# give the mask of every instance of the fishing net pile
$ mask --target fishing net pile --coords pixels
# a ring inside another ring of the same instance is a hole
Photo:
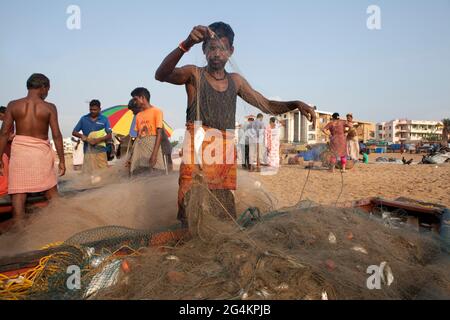
[[[24,268],[29,265],[37,264],[21,274],[10,277],[4,274],[0,274],[0,300],[74,300],[89,299],[103,289],[113,285],[123,276],[127,266],[127,258],[140,255],[140,250],[149,246],[159,246],[173,238],[177,238],[176,234],[180,230],[174,229],[156,230],[152,232],[132,229],[118,226],[107,226],[89,230],[76,234],[62,243],[55,243],[34,252],[36,256],[30,260],[30,252],[18,257],[11,261],[11,265],[21,264]],[[13,269],[22,268],[17,266]],[[38,261],[33,263],[33,259]]]
[[[261,188],[257,190],[248,188],[248,192],[253,194],[252,203],[262,203],[259,207],[250,207],[235,219],[227,210],[230,206],[198,180],[192,189],[187,206],[189,230],[177,228],[143,231],[113,226],[98,228],[79,233],[62,243],[49,248],[46,256],[42,256],[37,267],[17,277],[0,279],[0,299],[243,299],[407,299],[450,298],[449,256],[441,240],[430,232],[425,234],[389,222],[356,208],[325,207],[306,200],[291,208],[274,210],[274,204]],[[247,207],[248,203],[237,197],[237,207]],[[75,277],[74,266],[79,272],[79,278]],[[237,193],[245,194],[245,190]]]
[[[304,202],[292,208],[261,214],[257,208],[250,208],[235,221],[228,217],[225,209],[204,185],[197,185],[193,189],[188,206],[190,231],[191,237],[183,241],[168,243],[162,248],[148,248],[142,255],[129,259],[131,271],[123,276],[114,286],[101,291],[93,298],[104,299],[332,299],[403,299],[450,298],[450,276],[447,271],[450,265],[448,255],[442,252],[440,240],[430,234],[425,235],[406,229],[392,229],[373,216],[354,208],[348,209],[320,206]],[[379,279],[378,290],[376,278],[369,279],[371,266],[378,270]]]

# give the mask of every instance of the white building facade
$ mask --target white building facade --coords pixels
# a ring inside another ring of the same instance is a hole
[[[442,123],[437,121],[417,120],[397,119],[387,122],[376,123],[376,139],[398,144],[399,143],[411,143],[420,142],[434,137],[438,141],[442,136]]]
[[[280,135],[280,140],[283,142],[290,143],[313,144],[326,142],[320,133],[320,131],[324,125],[329,122],[332,114],[331,112],[319,111],[317,109],[316,113],[317,121],[315,130],[311,123],[298,111],[292,111],[278,117],[278,119],[282,125]]]

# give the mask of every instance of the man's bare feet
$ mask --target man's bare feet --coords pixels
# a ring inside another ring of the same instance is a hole
[[[0,229],[0,234],[13,233],[19,232],[20,231],[24,229],[26,225],[26,223],[24,219],[11,219],[2,223]]]

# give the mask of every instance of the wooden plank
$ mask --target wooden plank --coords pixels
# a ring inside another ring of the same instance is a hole
[[[373,200],[373,204],[380,206],[392,207],[405,210],[410,211],[421,213],[429,214],[440,218],[442,214],[443,210],[441,209],[434,208],[430,208],[413,204],[411,204],[403,202],[391,200],[386,200],[378,198]]]
[[[409,216],[408,215],[407,220],[408,225],[412,226],[417,231],[419,231],[420,225],[418,217],[413,216]]]

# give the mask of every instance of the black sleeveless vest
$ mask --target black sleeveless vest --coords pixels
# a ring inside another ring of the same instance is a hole
[[[197,96],[199,99],[200,119],[203,125],[220,130],[235,129],[236,104],[237,102],[237,92],[235,84],[231,76],[227,72],[226,75],[228,82],[228,87],[226,91],[222,92],[216,91],[208,82],[204,74],[204,69],[201,73],[200,83],[196,97],[191,105],[187,109],[187,122],[193,122],[197,120]]]

